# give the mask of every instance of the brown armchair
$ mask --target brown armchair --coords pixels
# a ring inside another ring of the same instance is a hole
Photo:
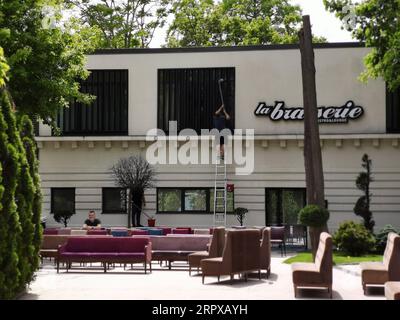
[[[213,234],[210,245],[208,251],[201,251],[192,253],[188,255],[189,269],[189,275],[191,275],[191,269],[196,267],[199,271],[201,259],[204,259],[217,257],[221,257],[223,250],[225,242],[225,228],[223,227],[213,228]]]
[[[301,287],[327,288],[331,299],[332,297],[332,269],[333,265],[332,256],[332,237],[324,231],[320,236],[319,244],[314,263],[294,263],[292,266],[292,272],[295,296],[296,298],[298,295],[298,288]]]
[[[366,293],[367,285],[383,285],[389,281],[400,281],[400,236],[394,233],[389,233],[386,247],[383,258],[383,262],[365,262],[360,264],[361,272],[362,284],[365,295]]]
[[[205,276],[217,276],[219,281],[221,275],[229,275],[233,280],[234,274],[251,272],[252,271],[258,271],[260,275],[260,234],[259,230],[233,230],[227,232],[227,235],[222,257],[206,259],[201,260],[202,276],[203,285]]]
[[[267,278],[268,278],[270,274],[271,264],[271,229],[268,227],[262,230],[262,236],[260,250],[260,269],[268,271],[267,272]]]

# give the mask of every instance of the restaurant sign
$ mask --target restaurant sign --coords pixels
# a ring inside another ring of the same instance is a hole
[[[351,100],[345,103],[344,105],[339,107],[335,106],[331,106],[327,107],[323,106],[318,108],[318,119],[319,123],[347,123],[351,120],[359,119],[364,113],[363,107],[357,105]],[[275,104],[271,107],[264,102],[260,102],[254,112],[255,115],[261,117],[267,117],[274,121],[300,121],[304,119],[304,109],[300,107],[286,107],[285,102],[283,101],[275,101]]]

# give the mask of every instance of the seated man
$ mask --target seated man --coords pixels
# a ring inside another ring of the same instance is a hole
[[[100,229],[101,227],[101,222],[100,220],[96,218],[96,214],[94,210],[90,210],[92,211],[89,211],[88,219],[85,220],[83,227],[83,229]]]

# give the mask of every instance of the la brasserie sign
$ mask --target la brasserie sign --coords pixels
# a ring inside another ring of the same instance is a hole
[[[321,123],[348,123],[349,120],[355,120],[361,117],[364,113],[363,107],[355,105],[355,103],[351,100],[339,107],[332,106],[326,107],[318,107],[318,121]],[[304,109],[299,107],[290,108],[285,106],[285,101],[276,101],[274,106],[269,106],[264,102],[260,102],[254,112],[255,116],[260,116],[269,117],[273,121],[277,121],[281,120],[288,121],[297,121],[304,120]]]

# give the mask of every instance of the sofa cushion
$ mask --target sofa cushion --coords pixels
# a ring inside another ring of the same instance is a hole
[[[144,252],[145,247],[149,242],[149,238],[148,238],[142,237],[144,238],[114,238],[113,240],[118,242],[118,252],[121,253],[140,253]]]
[[[295,263],[293,264],[292,265],[292,269],[293,283],[297,285],[308,285],[319,284],[323,283],[321,275],[317,267],[314,263]]]

